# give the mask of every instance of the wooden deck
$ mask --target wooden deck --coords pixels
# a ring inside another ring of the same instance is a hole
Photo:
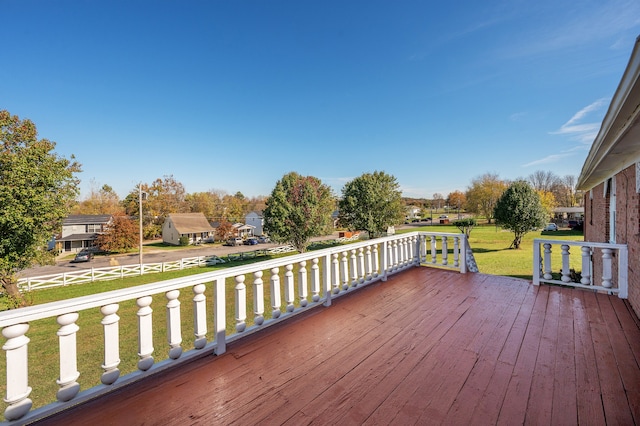
[[[235,424],[239,425],[366,424],[422,425],[555,424],[631,425],[640,423],[640,330],[637,318],[621,299],[586,291],[546,286],[536,287],[522,280],[478,274],[461,274],[429,268],[414,268],[335,301],[329,309],[322,307],[228,346],[228,352],[219,357],[207,356],[176,369],[145,380],[41,422],[45,424],[122,425]]]

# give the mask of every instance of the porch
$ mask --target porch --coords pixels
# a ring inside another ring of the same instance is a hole
[[[188,363],[144,379],[44,420],[40,424],[422,424],[640,424],[640,329],[638,320],[623,299],[588,290],[551,286],[535,286],[523,280],[479,274],[465,274],[434,268],[412,267],[336,299],[327,307],[317,306],[289,320],[227,344],[226,352],[215,357],[210,350]]]

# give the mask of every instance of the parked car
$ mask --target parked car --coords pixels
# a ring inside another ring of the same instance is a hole
[[[439,219],[447,219],[448,217],[448,215],[441,215],[440,214]]]
[[[271,241],[269,237],[263,235],[258,237],[258,242],[261,243],[270,243]]]
[[[83,250],[79,252],[78,252],[75,257],[71,262],[73,263],[88,262],[92,260],[94,256],[94,252],[87,250]]]
[[[236,238],[231,238],[226,241],[225,245],[230,246],[238,246],[243,244],[243,239],[239,237],[234,237]]]
[[[550,223],[545,226],[544,231],[558,231],[558,228],[556,224],[554,223]]]
[[[244,244],[247,245],[257,245],[258,243],[258,239],[254,237],[251,237],[244,240]]]

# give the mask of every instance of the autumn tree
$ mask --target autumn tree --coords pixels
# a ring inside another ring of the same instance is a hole
[[[349,229],[366,231],[371,239],[372,238],[385,234],[388,228],[402,223],[405,216],[405,209],[398,183],[395,177],[384,172],[376,171],[372,173],[366,173],[347,183],[342,190],[342,197],[339,202],[339,223]]]
[[[511,248],[519,249],[523,236],[534,229],[543,226],[546,221],[546,213],[542,205],[538,194],[529,183],[523,180],[518,180],[511,184],[503,193],[496,203],[494,210],[494,216],[498,225],[505,229],[510,230],[514,233],[514,240],[512,241]]]
[[[225,241],[229,238],[235,237],[235,232],[233,224],[225,220],[220,222],[218,226],[215,231],[215,238],[219,241]]]
[[[53,262],[53,255],[46,250],[48,242],[55,233],[59,232],[62,221],[69,213],[71,206],[78,194],[78,180],[74,175],[82,170],[72,155],[70,160],[59,156],[54,151],[56,143],[45,139],[39,139],[35,124],[27,119],[21,120],[18,116],[12,115],[7,110],[1,110],[0,115],[0,201],[1,210],[0,219],[0,279],[4,291],[11,298],[13,306],[22,306],[26,303],[17,286],[17,272],[36,265],[42,265]]]
[[[111,186],[105,184],[97,190],[93,181],[89,193],[83,201],[81,201],[73,207],[72,212],[74,214],[92,215],[111,214],[111,215],[115,214],[124,213],[124,209],[117,194]]]
[[[233,195],[224,195],[222,202],[223,202],[225,218],[233,223],[243,222],[245,217],[248,212],[247,210],[248,202],[244,196],[241,192],[237,192]]]
[[[554,195],[552,192],[544,191],[536,191],[540,199],[541,204],[546,213],[548,219],[554,216],[554,210],[557,206],[556,200]]]
[[[314,176],[302,176],[295,172],[290,172],[282,177],[276,184],[266,202],[266,207],[263,213],[264,221],[264,228],[272,240],[281,243],[289,243],[300,252],[304,252],[309,241],[312,237],[324,235],[330,231],[332,223],[331,216],[335,206],[335,200],[330,188]]]
[[[211,220],[213,219],[215,214],[216,208],[216,204],[219,200],[210,192],[197,192],[195,193],[187,194],[185,197],[185,203],[187,204],[189,212],[194,213],[199,212],[203,213],[205,217]]]
[[[471,185],[467,190],[466,195],[467,201],[466,206],[466,210],[470,212],[479,214],[487,218],[489,224],[491,223],[493,216],[495,204],[507,187],[507,183],[499,178],[497,174],[487,173],[473,179]]]
[[[466,195],[462,192],[457,190],[452,192],[448,195],[446,200],[447,204],[450,208],[455,209],[459,212],[463,207],[466,203]]]
[[[434,193],[433,196],[433,201],[432,206],[437,209],[440,209],[442,205],[443,206],[445,201],[444,196],[440,193]]]
[[[137,223],[123,214],[113,215],[112,221],[108,225],[104,233],[97,235],[96,243],[101,250],[108,252],[116,253],[127,252],[136,247],[139,242],[139,228]]]

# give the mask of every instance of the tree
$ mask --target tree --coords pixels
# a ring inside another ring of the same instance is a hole
[[[46,250],[48,241],[58,232],[63,219],[68,215],[71,205],[78,195],[78,180],[74,174],[80,172],[80,166],[71,155],[71,160],[58,156],[54,151],[55,143],[46,139],[38,139],[35,123],[27,119],[20,120],[18,116],[12,115],[4,109],[0,113],[0,189],[0,236],[0,280],[4,289],[16,306],[22,306],[26,303],[18,289],[16,273],[37,264],[46,264],[53,261],[53,255]]]
[[[437,210],[440,209],[443,204],[445,200],[443,195],[439,193],[434,193],[433,196],[433,205]]]
[[[72,210],[73,214],[98,215],[105,214],[109,214],[113,215],[125,212],[118,196],[113,189],[113,188],[105,184],[98,190],[96,190],[94,181],[92,182],[90,192],[84,200],[74,206]]]
[[[454,221],[453,224],[455,226],[463,233],[465,234],[468,239],[472,230],[477,224],[475,218],[468,218],[466,219],[462,219]]]
[[[139,229],[137,224],[129,218],[123,215],[115,215],[104,233],[97,236],[96,243],[100,249],[109,252],[117,253],[129,251],[137,246],[139,242]]]
[[[275,187],[266,202],[266,207],[263,213],[264,221],[264,228],[272,240],[282,243],[288,243],[295,247],[299,252],[304,252],[311,237],[324,235],[330,231],[332,222],[331,217],[335,204],[335,200],[330,188],[317,178],[310,176],[302,176],[295,172],[290,172],[277,182]]]
[[[447,203],[450,208],[455,208],[459,212],[462,207],[466,204],[466,195],[460,191],[455,191],[450,193],[447,198]]]
[[[215,231],[215,236],[217,240],[221,241],[225,241],[229,238],[233,237],[235,235],[235,231],[232,224],[225,220],[221,222]]]
[[[542,191],[536,191],[540,199],[541,204],[545,211],[548,219],[554,216],[554,210],[557,205],[555,197],[552,192]]]
[[[497,223],[505,229],[511,230],[514,234],[514,239],[511,246],[516,249],[520,248],[522,237],[527,233],[536,228],[543,226],[546,221],[546,213],[539,196],[537,192],[532,188],[530,184],[523,180],[518,180],[510,185],[504,192],[497,202],[495,207],[494,216]]]
[[[395,177],[386,173],[376,171],[372,173],[366,173],[347,183],[342,190],[342,197],[339,203],[339,223],[351,230],[359,230],[366,231],[371,238],[385,234],[388,228],[402,223],[405,216],[405,209],[397,181]]]
[[[507,186],[506,182],[500,180],[497,174],[487,173],[479,177],[473,179],[471,184],[466,193],[467,202],[466,206],[466,210],[473,213],[477,213],[487,218],[489,225],[493,217],[494,208],[497,201]]]

